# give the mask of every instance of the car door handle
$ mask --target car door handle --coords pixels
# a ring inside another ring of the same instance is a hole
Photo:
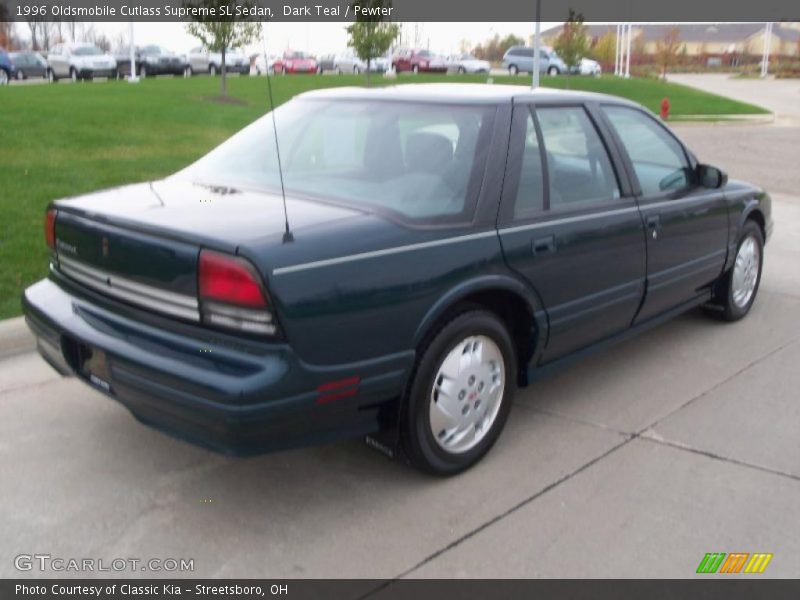
[[[553,253],[556,251],[555,235],[551,235],[546,237],[535,239],[533,240],[532,245],[533,255],[539,255]]]
[[[660,215],[651,215],[646,218],[646,222],[647,228],[650,234],[653,239],[657,239],[659,234],[660,224]]]

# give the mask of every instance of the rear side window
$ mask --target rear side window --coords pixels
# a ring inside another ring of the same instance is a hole
[[[540,107],[536,111],[543,140],[549,179],[549,202],[551,210],[576,204],[601,202],[620,197],[617,179],[606,149],[594,125],[583,107]]]
[[[636,109],[618,106],[605,106],[603,109],[621,140],[630,158],[643,195],[648,196],[662,194],[683,189],[690,185],[691,179],[689,164],[682,147],[674,137],[652,118]]]
[[[526,124],[519,183],[514,208],[514,218],[519,219],[534,215],[543,208],[542,201],[544,194],[544,182],[542,162],[542,157],[532,113],[528,112]]]

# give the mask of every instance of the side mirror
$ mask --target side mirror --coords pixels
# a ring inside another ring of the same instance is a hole
[[[725,185],[728,180],[727,174],[718,168],[708,165],[701,164],[697,166],[698,182],[704,187],[712,189],[716,189]]]

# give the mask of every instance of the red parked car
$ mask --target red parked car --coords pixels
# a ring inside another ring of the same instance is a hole
[[[273,69],[276,74],[299,73],[317,73],[317,61],[312,57],[303,52],[295,51],[286,51],[283,56],[274,63]]]
[[[427,50],[422,50],[400,49],[392,58],[392,65],[396,72],[410,71],[415,73],[424,72],[432,72],[445,73],[447,70],[447,66],[443,57],[438,56]]]

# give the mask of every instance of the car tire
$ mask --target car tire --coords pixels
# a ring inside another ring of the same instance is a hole
[[[760,226],[751,220],[747,220],[743,228],[737,246],[734,264],[722,277],[715,286],[714,297],[709,305],[705,307],[708,313],[729,322],[738,321],[748,314],[756,298],[760,283],[763,266],[764,239]]]
[[[0,67],[0,85],[8,85],[9,83],[9,76],[8,72],[4,69]]]
[[[414,74],[418,74],[419,72],[419,66],[417,65],[413,65],[412,67],[412,71]]]
[[[358,75],[361,73],[361,69],[356,65],[354,65],[353,69],[353,73],[356,75]]]
[[[70,78],[73,82],[77,83],[79,79],[77,71],[74,67],[70,67]]]
[[[18,69],[15,76],[18,81],[20,81],[26,79],[25,73],[22,69]]]
[[[516,76],[519,72],[519,68],[515,65],[510,65],[508,68],[509,75]]]
[[[547,73],[549,76],[557,76],[561,73],[560,72],[558,68],[554,66],[552,66],[548,68]]]
[[[474,465],[490,450],[502,431],[510,410],[515,388],[516,356],[511,337],[505,325],[495,314],[480,308],[461,313],[444,324],[421,350],[403,405],[401,416],[401,439],[406,456],[414,467],[433,475],[454,475]],[[444,393],[443,382],[447,382],[452,395]],[[463,357],[469,353],[472,359],[465,361]]]
[[[458,69],[458,73],[463,75],[464,74],[467,72],[463,66],[459,66]]]
[[[218,70],[216,66],[217,65],[211,64],[209,66],[209,72],[210,76],[216,76],[218,71]]]
[[[187,65],[184,69],[183,74],[184,78],[188,78],[192,77],[193,73],[192,67]]]
[[[146,78],[148,74],[146,65],[142,64],[141,63],[139,70],[139,77],[143,79],[145,79]]]
[[[48,69],[47,72],[47,78],[50,83],[55,83],[59,80],[58,79],[52,69]]]

